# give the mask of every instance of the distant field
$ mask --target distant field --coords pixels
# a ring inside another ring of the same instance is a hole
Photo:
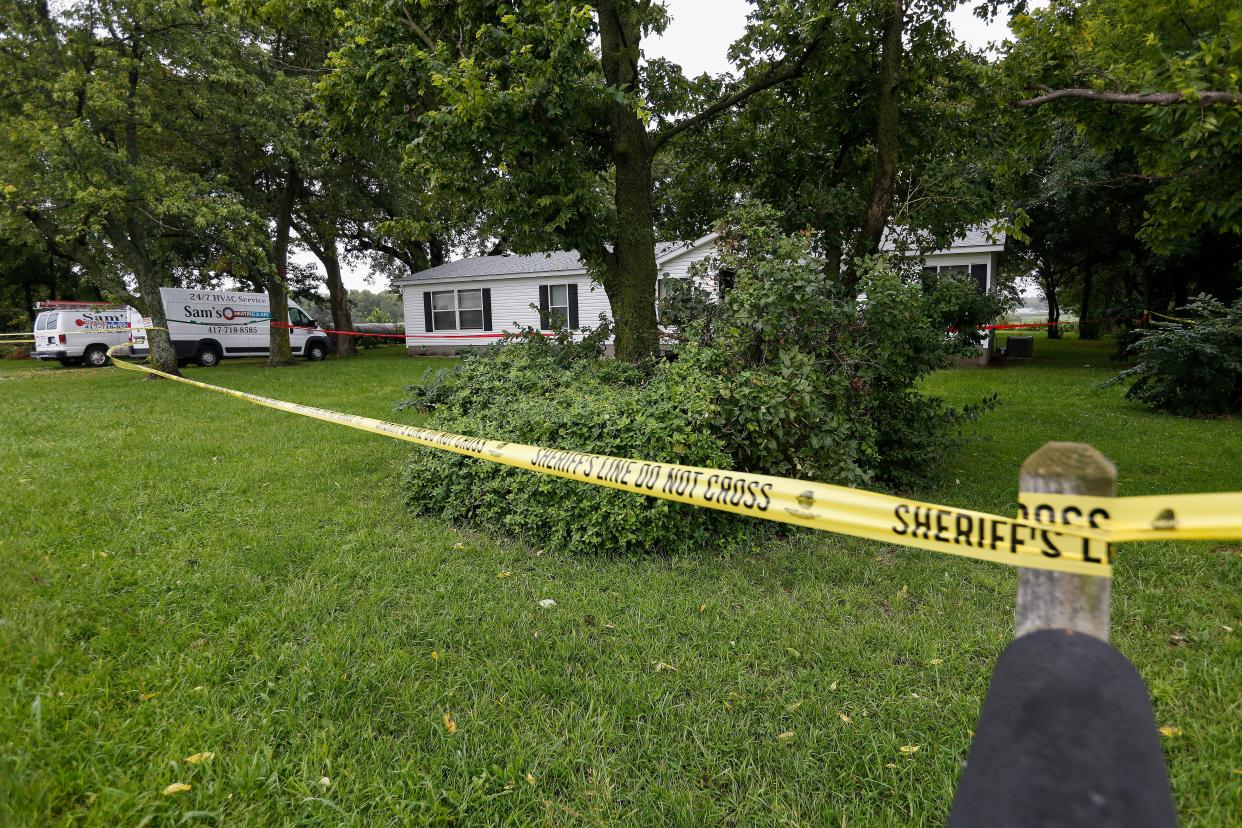
[[[0,518],[0,825],[545,824],[940,825],[945,818],[994,661],[1012,635],[1014,569],[824,534],[798,534],[746,554],[666,558],[561,556],[407,514],[398,477],[410,446],[109,368],[91,371],[0,360],[0,465],[7,491]],[[965,428],[965,442],[921,497],[999,513],[1011,510],[1021,460],[1049,439],[1088,441],[1118,462],[1121,495],[1242,489],[1242,430],[1236,420],[1190,421],[1150,413],[1097,384],[1115,372],[1110,343],[1038,339],[1031,364],[939,372],[925,389],[960,404],[997,392],[1000,405]],[[1122,545],[1114,579],[1113,642],[1138,666],[1154,696],[1158,722],[1182,729],[1164,743],[1183,825],[1235,825],[1242,810],[1242,545],[1234,543]],[[417,418],[392,411],[404,388],[450,360],[412,358],[384,347],[356,358],[275,370],[251,362],[186,373],[230,387],[399,422]],[[164,795],[178,781],[191,789]]]

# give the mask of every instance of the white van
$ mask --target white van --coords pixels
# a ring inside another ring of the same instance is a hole
[[[33,334],[35,342],[34,357],[40,360],[55,360],[66,366],[81,364],[91,367],[100,367],[108,363],[107,351],[110,347],[128,342],[130,338],[130,328],[138,317],[131,308],[100,303],[46,302],[35,307],[41,311],[36,317]]]
[[[221,290],[161,288],[160,293],[168,323],[169,331],[179,362],[194,361],[205,367],[216,366],[223,357],[267,356],[269,352],[271,314],[267,294]],[[290,342],[292,353],[313,361],[322,360],[330,351],[329,337],[303,309],[289,301]]]

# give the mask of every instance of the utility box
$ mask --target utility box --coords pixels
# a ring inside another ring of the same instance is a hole
[[[1029,359],[1033,357],[1033,350],[1034,336],[1023,335],[1021,336],[1008,336],[1005,348],[1005,355],[1007,359]]]

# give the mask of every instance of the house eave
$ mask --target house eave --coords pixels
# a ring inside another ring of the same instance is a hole
[[[961,246],[938,250],[917,254],[905,254],[913,257],[914,256],[923,257],[935,255],[952,255],[996,252],[1004,252],[1004,245],[977,245],[975,246]]]
[[[398,287],[451,282],[465,282],[541,278],[560,278],[584,276],[589,275],[584,268],[566,270],[466,275],[452,275],[427,278],[410,278],[392,281],[392,284]]]

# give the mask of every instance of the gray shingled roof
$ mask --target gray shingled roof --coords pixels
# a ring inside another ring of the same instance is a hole
[[[427,280],[469,279],[485,277],[572,271],[585,272],[586,268],[577,251],[554,251],[523,255],[480,256],[458,260],[419,272],[394,281],[396,285]],[[690,249],[690,242],[658,242],[655,250],[657,258],[681,248]]]
[[[1004,247],[1007,235],[1003,232],[996,233],[994,240],[989,238],[990,224],[984,223],[970,227],[954,240],[949,248],[926,252],[946,253],[959,248],[992,247]],[[913,239],[900,228],[890,228],[886,230],[880,246],[881,250],[890,251],[897,249],[894,237],[899,237],[903,243],[903,252],[914,254],[918,251],[917,239]]]
[[[577,251],[555,251],[556,252],[523,255],[481,256],[458,260],[412,274],[394,283],[399,284],[418,281],[461,278],[466,279],[489,276],[568,271],[581,271],[585,269]]]
[[[994,239],[989,237],[990,225],[982,224],[968,228],[962,236],[954,240],[953,247],[970,247],[1004,245],[1007,235],[1003,232],[997,232]]]

